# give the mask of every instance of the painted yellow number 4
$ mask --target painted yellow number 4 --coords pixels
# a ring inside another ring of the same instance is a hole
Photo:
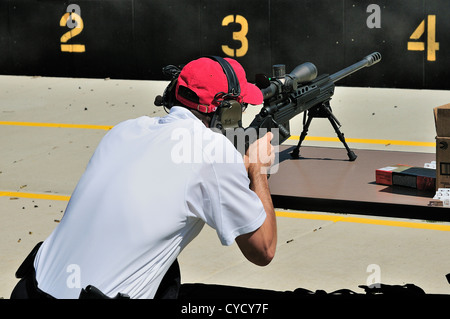
[[[239,15],[233,16],[235,15],[227,15],[222,21],[222,26],[226,26],[233,22],[239,24],[241,27],[240,31],[233,32],[233,40],[237,40],[241,43],[241,47],[238,49],[233,49],[226,45],[222,45],[222,49],[225,54],[232,57],[242,57],[247,53],[248,49],[248,40],[246,36],[248,32],[248,22],[243,16]]]
[[[439,49],[439,42],[436,42],[436,15],[428,15],[427,20],[427,27],[428,25],[426,41],[427,45],[426,52],[427,50],[427,61],[436,61],[436,53]],[[410,40],[418,40],[424,35],[425,31],[425,18],[410,36]],[[408,44],[408,51],[425,51],[425,42],[414,41],[410,41]]]

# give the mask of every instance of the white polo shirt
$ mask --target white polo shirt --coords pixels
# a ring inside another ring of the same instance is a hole
[[[92,284],[111,297],[120,292],[128,294],[132,298],[153,298],[164,275],[182,250],[200,231],[205,223],[215,229],[222,244],[231,245],[237,236],[254,231],[262,225],[266,216],[262,203],[255,193],[249,189],[249,181],[241,156],[229,140],[207,128],[189,110],[179,107],[173,107],[169,115],[159,118],[142,117],[122,122],[109,131],[99,144],[70,199],[63,218],[51,235],[44,241],[35,260],[36,276],[39,288],[57,298],[78,298],[81,289]]]

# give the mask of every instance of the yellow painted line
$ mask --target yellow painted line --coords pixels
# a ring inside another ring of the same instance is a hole
[[[296,212],[276,211],[276,216],[281,217],[297,218],[302,219],[303,219],[324,220],[336,222],[340,221],[343,217],[340,215],[329,215],[313,214]]]
[[[436,143],[434,142],[409,141],[397,140],[373,139],[346,138],[345,138],[348,143],[356,143],[371,144],[394,145],[413,146],[432,147],[436,147]],[[305,140],[315,141],[334,142],[340,142],[337,137],[322,137],[306,136]],[[291,136],[288,140],[299,140],[299,136]]]
[[[90,129],[109,130],[114,126],[99,125],[77,124],[52,123],[32,122],[24,122],[4,121],[0,121],[0,125],[18,126],[39,127],[61,128],[69,128]]]
[[[421,223],[415,222],[397,221],[377,219],[366,218],[358,217],[354,217],[335,215],[310,214],[308,213],[292,212],[276,211],[276,216],[281,217],[318,220],[325,220],[335,222],[345,222],[363,224],[379,225],[384,226],[404,227],[409,228],[424,229],[446,231],[450,231],[450,225],[444,225],[432,223]]]
[[[26,193],[22,192],[0,192],[0,197],[4,196],[8,197],[29,198],[38,199],[53,200],[68,201],[70,198],[70,196],[61,195],[49,194]]]
[[[276,216],[283,217],[301,219],[323,220],[335,222],[344,222],[362,224],[366,224],[386,226],[403,227],[410,228],[436,230],[445,231],[450,231],[450,225],[445,225],[433,223],[423,223],[399,221],[354,217],[339,215],[329,215],[282,211],[276,211]],[[64,195],[46,194],[0,191],[0,197],[7,197],[28,198],[50,200],[70,201],[70,196]]]
[[[73,124],[57,123],[29,122],[1,121],[0,120],[0,125],[18,126],[39,127],[64,128],[94,129],[105,130],[110,130],[114,126],[104,125]],[[376,144],[389,145],[415,146],[430,147],[436,147],[436,143],[434,142],[409,141],[397,140],[371,139],[347,138],[346,137],[346,141],[350,143]],[[315,141],[330,142],[340,142],[337,137],[324,137],[306,136],[305,140]],[[288,140],[299,140],[299,136],[291,136]]]

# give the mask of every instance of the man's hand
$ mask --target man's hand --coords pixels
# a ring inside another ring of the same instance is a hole
[[[253,174],[258,172],[261,174],[267,174],[268,169],[273,165],[275,158],[274,146],[270,143],[273,138],[273,133],[269,132],[261,138],[252,143],[249,147],[244,158],[244,162],[246,169],[249,174]]]
[[[277,230],[276,219],[266,174],[273,163],[275,158],[274,147],[270,144],[274,134],[270,132],[263,137],[251,144],[244,158],[244,161],[250,181],[250,188],[255,192],[262,202],[266,214],[266,218],[263,224],[256,231],[236,237],[236,241],[241,251],[247,259],[257,265],[264,266],[270,263],[275,254],[277,242]]]

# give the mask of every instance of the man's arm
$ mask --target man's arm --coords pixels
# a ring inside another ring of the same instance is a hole
[[[256,230],[250,233],[241,235],[235,239],[240,249],[246,258],[253,263],[260,266],[264,266],[270,263],[275,254],[277,241],[277,229],[275,213],[272,201],[267,178],[267,171],[273,163],[274,158],[273,147],[270,142],[273,137],[273,133],[268,133],[262,138],[258,140],[250,146],[248,151],[244,159],[250,181],[250,187],[257,195],[260,199],[266,212],[266,218],[263,224]]]

